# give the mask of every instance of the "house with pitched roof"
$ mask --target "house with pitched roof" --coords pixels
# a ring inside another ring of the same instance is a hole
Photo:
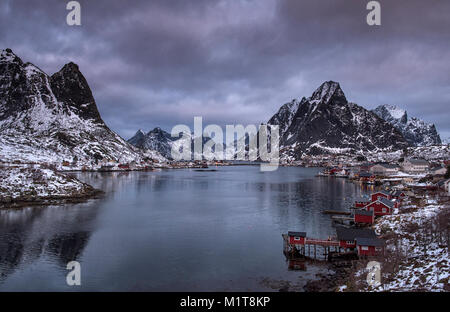
[[[402,165],[402,169],[406,172],[411,173],[421,174],[422,173],[427,173],[429,169],[429,162],[423,159],[416,159],[408,158],[410,159],[405,159]]]
[[[377,200],[372,202],[364,207],[365,210],[369,211],[373,211],[374,215],[377,216],[381,216],[385,215],[392,214],[393,210],[396,206],[396,203],[384,197],[379,197]]]
[[[336,230],[337,238],[339,242],[339,247],[352,249],[356,248],[357,242],[356,244],[356,239],[357,237],[362,238],[376,238],[376,235],[373,229],[350,228],[342,227],[337,227]]]
[[[393,175],[397,174],[400,168],[399,166],[394,164],[380,163],[381,164],[376,164],[371,167],[369,171],[374,174],[377,175],[386,176]]]

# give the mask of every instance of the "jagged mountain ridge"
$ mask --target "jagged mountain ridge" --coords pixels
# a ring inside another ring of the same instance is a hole
[[[268,121],[268,125],[278,125],[280,130],[280,149],[284,154],[299,159],[303,154],[350,153],[383,150],[389,149],[394,150],[405,148],[409,145],[398,130],[375,114],[356,104],[348,102],[339,84],[333,81],[327,81],[314,91],[311,97],[301,99],[297,106],[295,101],[283,105],[277,113]]]
[[[174,138],[167,132],[158,127],[157,127],[147,133],[139,129],[133,137],[126,141],[138,148],[145,150],[151,150],[158,151],[162,155],[167,158],[172,158],[171,153],[172,145],[174,141],[178,140],[178,138]]]
[[[109,129],[100,116],[94,98],[87,82],[76,64],[68,63],[58,72],[50,76],[31,63],[25,63],[9,49],[0,50],[0,143],[1,149],[0,156],[2,160],[9,161],[18,160],[36,162],[58,163],[63,160],[70,161],[78,160],[88,164],[96,163],[100,160],[107,159],[125,162],[141,159],[148,157],[162,158],[158,153],[150,152],[145,155],[138,149],[129,144],[118,135]]]
[[[134,136],[127,140],[128,143],[143,150],[146,150],[150,149],[159,152],[163,156],[169,159],[173,159],[171,154],[172,148],[180,150],[182,143],[180,137],[172,137],[171,134],[165,131],[158,127],[146,133],[141,129],[138,130]],[[194,134],[191,134],[191,145],[192,159],[194,159]],[[212,138],[204,134],[202,137],[202,146]],[[222,144],[223,152],[226,148],[226,144]],[[215,151],[215,144],[212,148],[213,151]]]
[[[427,123],[417,118],[413,117],[410,118],[405,110],[399,108],[393,105],[385,105],[387,104],[379,106],[372,111],[380,117],[392,125],[401,132],[408,143],[413,146],[421,146],[438,145],[442,143],[439,135],[434,124]]]

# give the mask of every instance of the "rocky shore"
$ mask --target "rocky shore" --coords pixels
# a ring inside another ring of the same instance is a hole
[[[73,177],[42,166],[27,166],[18,165],[14,166],[5,166],[0,169],[0,208],[4,208],[19,207],[33,205],[43,205],[79,202],[102,195],[103,191],[96,189],[89,185]]]
[[[346,262],[343,263],[339,262],[334,263],[329,263],[328,266],[330,273],[326,274],[320,273],[317,274],[318,279],[309,281],[306,283],[303,289],[306,292],[336,292],[341,285],[345,284],[351,271],[351,266]]]

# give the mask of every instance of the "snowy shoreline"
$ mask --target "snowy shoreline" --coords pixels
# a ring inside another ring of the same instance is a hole
[[[101,195],[103,192],[73,177],[46,167],[40,166],[13,165],[11,166],[2,166],[0,172],[0,208],[21,207],[31,205],[45,205],[68,202],[78,202]]]
[[[378,292],[421,291],[446,292],[450,291],[450,281],[449,228],[450,204],[447,198],[433,199],[426,199],[422,202],[410,203],[395,211],[394,214],[381,217],[375,222],[374,229],[386,242],[386,256],[372,259],[361,259],[352,261],[351,265],[347,264],[331,263],[328,268],[332,273],[324,275],[318,280],[308,282],[303,290],[312,292],[322,291],[331,292],[335,291],[354,292]],[[366,280],[368,272],[366,268],[368,262],[373,260],[380,262],[381,266],[381,284],[373,286],[369,286]]]

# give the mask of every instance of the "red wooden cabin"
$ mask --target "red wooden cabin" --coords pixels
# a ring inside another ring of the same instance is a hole
[[[354,208],[362,208],[364,207],[371,202],[370,198],[366,197],[357,197],[355,200]]]
[[[356,239],[358,255],[361,256],[373,256],[380,255],[384,254],[384,242],[382,239],[374,238],[365,238],[357,237]]]
[[[365,210],[369,211],[373,211],[374,215],[377,216],[381,216],[385,215],[392,214],[395,203],[383,197],[381,197],[377,200],[372,202],[364,207]]]
[[[390,199],[390,193],[389,193],[385,191],[377,191],[379,192],[372,193],[371,198],[372,200],[371,201],[373,202],[377,200],[381,197],[383,197],[387,199]]]
[[[296,232],[290,231],[288,232],[289,242],[291,244],[297,244],[304,245],[305,243],[306,232]]]
[[[129,165],[127,164],[120,164],[119,163],[118,168],[123,169],[129,169]]]
[[[337,227],[336,229],[337,237],[338,241],[339,239],[339,246],[343,248],[347,248],[354,249],[356,246],[356,237],[371,238],[376,238],[376,235],[373,229],[363,229],[353,228]]]
[[[355,210],[354,215],[354,221],[355,223],[366,224],[373,224],[375,216],[373,211],[361,210]]]

